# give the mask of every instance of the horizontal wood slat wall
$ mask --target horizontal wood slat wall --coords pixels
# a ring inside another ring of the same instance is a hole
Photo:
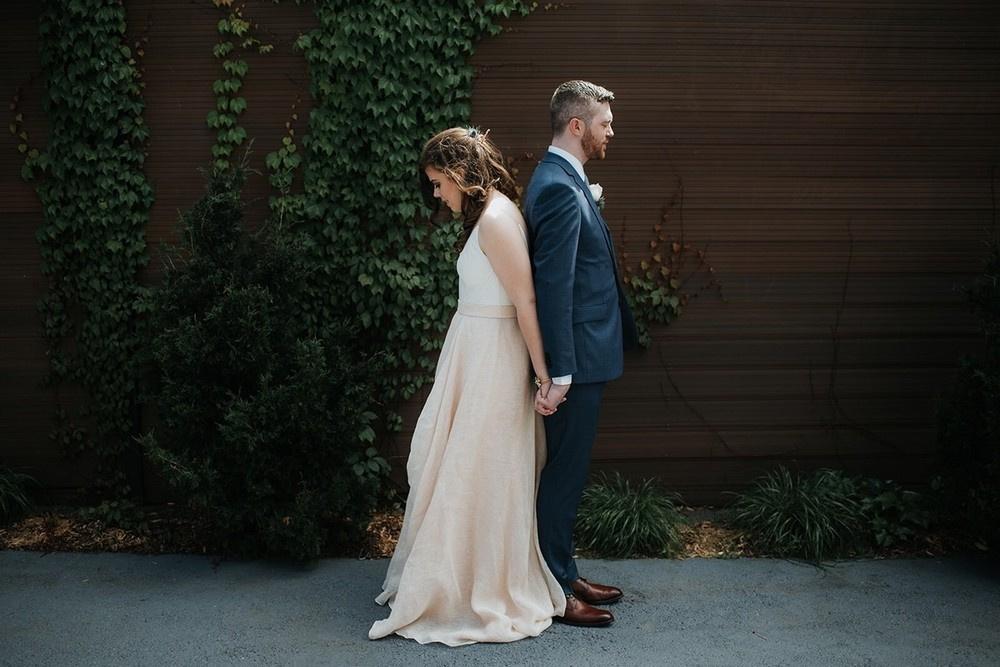
[[[586,165],[589,178],[604,185],[609,223],[632,264],[648,254],[653,225],[682,186],[684,241],[706,251],[726,301],[710,290],[693,299],[679,320],[656,332],[651,350],[629,355],[626,374],[607,391],[594,457],[599,467],[656,476],[694,502],[715,501],[780,461],[811,467],[829,465],[916,482],[924,479],[934,459],[937,398],[952,380],[956,359],[980,345],[960,288],[983,266],[985,237],[993,226],[990,176],[1000,156],[1000,47],[996,3],[810,2],[580,2],[538,12],[477,50],[474,118],[516,159],[524,183],[547,142],[547,101],[556,84],[571,78],[586,78],[614,90],[615,135],[605,161]],[[665,224],[671,237],[681,236],[679,210]]]
[[[960,288],[981,270],[993,221],[991,174],[1000,160],[1000,22],[994,2],[654,2],[581,0],[544,6],[481,45],[475,56],[474,118],[515,162],[523,185],[548,142],[547,99],[559,81],[587,78],[615,90],[615,136],[605,162],[587,164],[589,178],[605,186],[608,219],[617,243],[633,263],[647,254],[653,226],[683,187],[684,241],[706,252],[723,292],[701,291],[677,322],[655,331],[650,350],[628,354],[625,377],[609,386],[594,454],[596,465],[638,476],[656,475],[691,502],[716,502],[777,462],[835,466],[912,482],[924,481],[933,462],[936,401],[953,377],[957,359],[981,345]],[[131,35],[149,37],[143,60],[150,141],[148,171],[157,196],[148,231],[151,249],[173,238],[178,210],[188,207],[201,192],[213,134],[204,126],[219,68],[211,53],[218,14],[209,1],[178,3],[127,1]],[[3,464],[26,468],[51,488],[70,488],[84,481],[88,465],[65,461],[47,440],[53,396],[36,385],[47,364],[35,306],[44,289],[34,234],[41,213],[33,190],[19,179],[20,158],[10,140],[0,154],[0,186],[4,239],[0,252],[0,414]],[[314,25],[309,6],[248,1],[246,12],[276,49],[268,56],[251,56],[244,92],[250,107],[241,122],[255,139],[253,163],[262,170],[263,155],[275,148],[298,97],[298,133],[307,131],[308,83],[304,60],[289,48],[296,35]],[[20,1],[4,5],[0,94],[9,95],[38,69],[35,3]],[[38,80],[27,87],[20,106],[34,143],[45,139]],[[407,428],[387,446],[400,476],[421,394],[404,408]],[[250,217],[263,213],[268,192],[262,176],[249,182]],[[674,206],[665,231],[679,238],[681,211]],[[157,500],[164,490],[147,475],[147,495]],[[145,279],[155,283],[159,270],[155,253]]]

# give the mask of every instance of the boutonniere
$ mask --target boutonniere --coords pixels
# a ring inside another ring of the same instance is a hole
[[[603,210],[605,205],[605,198],[603,194],[603,187],[598,183],[589,184],[589,189],[593,198],[596,203],[599,210]]]

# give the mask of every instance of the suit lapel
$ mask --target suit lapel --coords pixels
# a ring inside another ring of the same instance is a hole
[[[583,192],[592,210],[599,221],[610,253],[617,271],[617,263],[611,238],[609,229],[586,182],[581,177],[578,171],[563,158],[548,151],[543,162],[549,162],[561,168],[577,185]]]
[[[626,304],[627,310],[627,301],[622,289],[620,273],[609,228],[600,211],[587,184],[573,166],[563,158],[548,151],[542,162],[547,162],[562,169],[583,191],[587,200],[598,219],[612,260],[612,265],[615,272],[615,282],[620,302]]]
[[[585,194],[586,198],[597,217],[603,222],[603,219],[591,192],[588,185],[580,175],[578,171],[563,158],[552,153],[547,153],[546,157],[543,161],[559,166],[577,185]]]

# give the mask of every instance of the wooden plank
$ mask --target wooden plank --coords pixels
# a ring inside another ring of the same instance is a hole
[[[660,430],[643,431],[603,430],[595,443],[594,460],[607,461],[635,459],[655,460],[716,459],[740,458],[744,459],[791,458],[802,456],[853,456],[896,455],[900,457],[931,455],[937,451],[936,438],[925,429],[916,426],[884,427],[864,432],[843,423],[824,429],[776,428],[769,426],[757,429],[693,429],[677,428],[664,432]]]
[[[847,238],[836,241],[735,241],[708,239],[691,230],[684,239],[693,246],[690,250],[705,250],[707,259],[721,281],[729,277],[739,279],[745,275],[766,275],[777,282],[808,272],[831,273],[842,277],[849,270],[848,282],[856,282],[880,274],[915,274],[924,272],[936,275],[945,285],[956,285],[966,281],[985,265],[986,249],[982,239],[959,242],[944,239],[937,241],[910,241],[896,245],[890,242],[850,242]],[[650,261],[650,235],[637,235],[632,237],[627,236],[619,251],[630,253],[626,261],[636,272],[641,269],[640,261]],[[669,246],[663,245],[661,252],[661,263],[669,257]],[[686,265],[693,269],[698,266],[696,257],[689,257]]]
[[[679,400],[740,400],[749,396],[776,402],[803,397],[820,400],[834,395],[856,399],[880,398],[934,398],[954,380],[955,368],[850,368],[838,367],[834,372],[828,366],[791,368],[728,368],[724,369],[683,367],[666,369],[653,365],[646,367],[629,366],[627,375],[609,384],[605,396],[606,401],[624,403],[647,400],[658,397],[667,403]]]
[[[1000,139],[992,129],[998,121],[995,114],[962,113],[959,119],[947,114],[910,113],[756,112],[735,112],[708,110],[696,112],[686,109],[673,110],[665,121],[649,107],[643,106],[643,99],[616,99],[614,106],[616,131],[623,130],[619,139],[631,134],[665,139],[671,147],[698,146],[806,146],[828,148],[838,146],[875,147],[933,147],[954,149],[996,147]],[[512,103],[497,99],[495,104],[486,105],[484,96],[493,93],[500,97],[499,82],[490,87],[481,79],[476,82],[482,92],[474,99],[477,115],[486,126],[501,123],[512,131],[511,137],[496,137],[501,142],[527,134],[544,134],[545,91],[540,90],[541,100],[518,99],[519,103],[532,106],[534,112],[511,115]],[[542,115],[543,127],[539,128],[539,118],[534,109]],[[959,50],[958,57],[966,55]]]
[[[671,369],[768,368],[808,368],[829,366],[833,361],[836,342],[836,358],[841,368],[889,369],[953,368],[964,354],[980,354],[983,350],[982,335],[931,337],[924,334],[880,337],[876,336],[842,337],[835,341],[828,330],[823,336],[799,338],[785,334],[769,337],[752,337],[740,332],[727,336],[706,337],[695,332],[689,333],[679,326],[683,319],[670,326],[657,329],[650,349],[625,353],[629,366],[669,364]]]
[[[839,336],[855,338],[864,337],[907,337],[918,331],[923,335],[957,337],[974,334],[977,324],[965,304],[921,306],[911,305],[850,305],[839,311],[835,305],[790,304],[770,309],[753,303],[710,303],[706,297],[695,306],[689,305],[682,316],[670,324],[669,328],[689,336],[735,336],[748,338],[773,336],[810,337],[831,338],[835,325]]]
[[[809,457],[805,456],[746,459],[739,458],[670,460],[666,459],[595,460],[591,468],[592,474],[603,470],[617,471],[632,479],[654,478],[667,490],[679,492],[686,503],[716,505],[728,503],[734,498],[730,494],[748,489],[755,479],[782,464],[792,469],[807,473],[818,468],[832,468],[856,474],[892,479],[908,485],[925,486],[935,470],[937,459],[932,456],[913,456],[902,458],[894,454],[877,456],[829,456]]]
[[[846,245],[850,240],[859,245],[872,242],[905,246],[930,243],[965,244],[979,247],[984,260],[986,231],[992,226],[992,211],[988,209],[953,210],[871,209],[722,209],[709,207],[697,208],[685,205],[682,212],[669,206],[675,190],[671,187],[660,193],[648,193],[641,198],[617,201],[617,193],[610,183],[605,189],[611,199],[606,208],[606,219],[613,230],[616,247],[649,256],[647,243],[657,237],[653,226],[662,223],[662,229],[670,241],[682,240],[702,246],[714,241],[775,242],[814,241]],[[941,256],[946,253],[945,246],[941,246]]]

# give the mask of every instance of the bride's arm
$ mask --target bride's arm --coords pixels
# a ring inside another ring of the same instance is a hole
[[[520,226],[524,224],[519,212],[513,203],[505,203],[500,213],[491,210],[485,211],[479,221],[479,243],[508,296],[516,308],[518,324],[526,344],[535,373],[541,380],[549,379],[542,338],[537,316],[531,262]]]

